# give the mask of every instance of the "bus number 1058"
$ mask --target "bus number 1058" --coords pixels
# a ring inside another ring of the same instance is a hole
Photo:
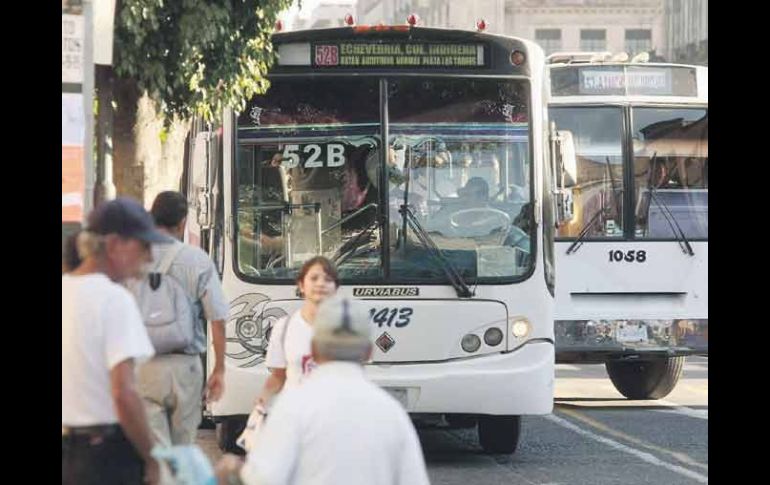
[[[626,251],[618,250],[609,250],[609,261],[612,262],[635,262],[644,263],[647,258],[645,250],[637,250],[639,251],[631,250]]]

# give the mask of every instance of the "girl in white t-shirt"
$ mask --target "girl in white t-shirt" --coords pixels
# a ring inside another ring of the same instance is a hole
[[[303,264],[297,278],[297,284],[304,301],[303,306],[293,314],[278,321],[273,328],[266,356],[266,364],[269,369],[270,374],[257,400],[258,405],[266,406],[272,397],[285,387],[295,387],[315,368],[311,352],[312,326],[318,307],[321,302],[334,295],[339,285],[338,275],[333,263],[329,259],[322,256],[316,256]]]

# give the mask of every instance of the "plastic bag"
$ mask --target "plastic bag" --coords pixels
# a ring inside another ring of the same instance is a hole
[[[169,481],[175,485],[216,485],[217,481],[214,472],[213,468],[209,460],[200,448],[196,445],[180,445],[168,447],[157,447],[153,449],[151,453],[154,458],[159,461],[164,461],[170,469],[172,477]]]
[[[261,404],[257,404],[249,415],[245,429],[237,439],[236,444],[243,449],[248,452],[253,448],[256,438],[264,423],[267,413],[266,409]]]

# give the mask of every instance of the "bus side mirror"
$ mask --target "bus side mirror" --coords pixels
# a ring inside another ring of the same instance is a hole
[[[573,219],[574,215],[573,198],[571,189],[559,189],[556,193],[554,198],[557,212],[557,224],[560,225],[569,222]]]
[[[193,198],[192,204],[196,212],[196,221],[200,230],[206,230],[211,228],[211,215],[210,211],[211,203],[211,194],[208,177],[209,171],[209,163],[210,141],[212,133],[208,131],[198,132],[194,140],[192,163],[192,181],[191,194]]]
[[[574,215],[572,188],[576,183],[577,175],[576,165],[577,165],[572,133],[564,130],[556,130],[555,123],[551,123],[551,153],[552,173],[554,174],[553,191],[557,225],[561,225],[572,220]]]
[[[575,151],[575,147],[571,131],[559,130],[560,147],[559,152],[561,156],[560,170],[559,179],[563,188],[572,187],[577,184],[577,164]]]

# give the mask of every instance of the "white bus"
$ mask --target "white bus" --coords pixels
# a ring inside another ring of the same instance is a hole
[[[242,112],[225,114],[222,128],[193,133],[185,188],[192,203],[188,240],[201,241],[220,265],[225,290],[232,307],[227,329],[226,388],[224,398],[207,409],[217,424],[220,447],[230,450],[266,378],[265,354],[273,323],[301,306],[294,282],[300,265],[310,257],[321,253],[336,262],[342,281],[340,293],[368,303],[375,333],[373,362],[365,366],[368,376],[394,395],[415,419],[452,426],[477,427],[481,446],[488,452],[512,453],[518,444],[521,415],[549,414],[553,405],[554,353],[553,318],[553,237],[557,213],[554,208],[545,84],[545,62],[541,49],[529,41],[478,32],[384,25],[362,26],[274,34],[278,59],[269,76],[271,85],[266,94],[254,97]]]
[[[708,354],[708,67],[667,64],[601,61],[583,54],[549,55],[550,87],[550,119],[558,129],[571,133],[576,153],[576,176],[566,181],[573,202],[574,218],[559,228],[555,244],[557,269],[555,334],[557,363],[604,363],[615,388],[628,399],[660,399],[676,387],[686,355]]]

